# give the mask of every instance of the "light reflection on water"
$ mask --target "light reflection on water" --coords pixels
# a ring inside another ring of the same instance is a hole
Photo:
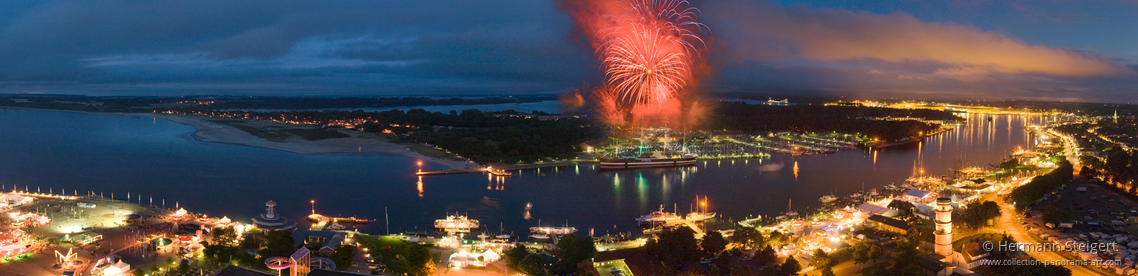
[[[301,220],[308,212],[310,199],[328,202],[315,211],[322,214],[382,218],[384,207],[390,207],[392,231],[423,229],[448,212],[466,213],[488,226],[504,222],[507,231],[522,232],[534,223],[526,220],[525,202],[533,202],[529,217],[568,223],[576,227],[629,231],[635,227],[635,218],[663,206],[691,205],[698,194],[716,203],[710,210],[735,219],[757,214],[770,215],[785,211],[789,199],[800,212],[819,206],[818,197],[825,194],[846,195],[861,189],[862,182],[867,190],[903,180],[912,174],[916,163],[928,174],[945,174],[955,167],[993,165],[1019,147],[1031,149],[1035,140],[1024,132],[1024,126],[1041,122],[1039,117],[967,114],[968,125],[930,137],[923,142],[883,149],[842,151],[831,155],[797,156],[776,155],[769,160],[707,160],[687,168],[599,171],[595,165],[573,166],[573,173],[559,173],[568,167],[514,171],[513,176],[492,177],[476,174],[418,177],[413,174],[419,167],[414,160],[399,156],[347,154],[337,155],[301,155],[260,148],[197,142],[187,137],[192,128],[149,118],[115,115],[0,109],[0,147],[7,149],[0,157],[0,184],[87,191],[123,195],[129,193],[173,200],[190,210],[244,221],[262,212],[265,200],[278,201],[278,211]],[[435,163],[423,162],[422,171],[445,169]],[[382,232],[382,225],[372,225],[363,231]]]
[[[914,174],[935,175],[951,174],[951,170],[967,166],[982,166],[999,162],[1018,147],[1032,148],[1034,139],[1024,131],[1024,126],[1041,123],[1038,117],[994,115],[967,115],[968,123],[953,130],[935,135],[917,143],[882,149],[845,151],[830,155],[800,156],[796,157],[777,155],[770,160],[726,160],[703,160],[693,167],[618,171],[598,171],[593,167],[574,166],[574,175],[542,175],[539,170],[503,180],[522,184],[517,191],[503,191],[508,194],[529,198],[547,205],[568,205],[561,212],[544,213],[554,217],[576,214],[569,219],[585,220],[582,224],[595,226],[609,224],[632,227],[632,218],[654,210],[661,205],[680,205],[693,202],[696,194],[706,194],[719,203],[714,210],[728,217],[741,218],[753,214],[772,215],[785,211],[785,200],[796,199],[795,208],[801,211],[818,207],[817,197],[826,194],[846,195],[863,189],[881,188],[884,184],[897,183]],[[600,190],[591,189],[595,177],[602,177],[607,188]],[[790,168],[766,167],[762,164],[790,163]],[[576,192],[594,197],[585,199],[565,196]],[[630,196],[637,199],[630,205],[621,199]],[[627,180],[635,184],[631,189],[621,186]],[[606,215],[590,215],[603,210]],[[991,124],[985,120],[993,118]]]

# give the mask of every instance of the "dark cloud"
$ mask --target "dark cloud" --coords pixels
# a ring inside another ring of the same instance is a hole
[[[112,89],[120,86],[132,91],[136,86],[175,90],[171,93],[232,87],[233,92],[263,85],[266,90],[322,90],[346,93],[415,93],[441,91],[462,93],[462,86],[473,92],[528,92],[566,89],[597,77],[590,52],[568,39],[569,20],[549,2],[533,1],[320,1],[58,1],[0,4],[0,10],[22,12],[1,12],[0,42],[0,85],[7,93],[33,89],[52,90],[52,82],[69,91]]]
[[[0,92],[18,93],[35,92],[103,94],[179,94],[202,93],[312,95],[325,94],[497,93],[556,91],[599,82],[601,76],[591,49],[573,28],[571,19],[552,1],[510,0],[495,1],[255,0],[118,0],[96,1],[64,0],[10,0],[0,4]],[[713,32],[709,60],[714,74],[699,84],[712,90],[798,93],[875,94],[903,93],[968,96],[977,93],[1007,97],[1089,98],[1127,101],[1136,89],[1133,62],[1091,51],[1052,47],[1019,40],[1009,34],[946,22],[932,22],[901,12],[878,14],[734,0],[693,2]],[[1050,16],[1055,21],[1078,22],[1087,18],[1082,11]],[[958,7],[985,7],[990,0],[954,1]]]
[[[1135,70],[1095,52],[1038,45],[1010,37],[1005,34],[952,23],[925,22],[907,13],[877,14],[834,9],[812,9],[807,6],[786,7],[761,2],[726,0],[709,3],[702,9],[709,25],[717,32],[720,49],[712,54],[722,73],[719,83],[726,84],[737,90],[747,87],[782,89],[792,87],[835,93],[907,93],[945,98],[957,97],[1014,98],[1020,97],[1119,101],[1129,100],[1137,85]]]

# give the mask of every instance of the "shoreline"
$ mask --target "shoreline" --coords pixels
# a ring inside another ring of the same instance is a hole
[[[339,131],[351,137],[325,139],[312,141],[306,140],[298,140],[282,142],[269,141],[232,127],[209,122],[203,119],[190,116],[147,113],[132,114],[128,113],[114,113],[126,115],[155,118],[192,127],[194,131],[189,136],[199,142],[228,144],[263,148],[284,151],[297,154],[308,155],[358,153],[375,153],[396,155],[409,157],[446,166],[450,170],[461,170],[473,167],[481,167],[476,164],[452,160],[446,160],[423,155],[409,149],[410,145],[398,144],[379,140],[374,137],[366,137],[374,134],[352,131]]]
[[[379,140],[374,137],[366,137],[374,134],[351,131],[339,131],[350,136],[345,138],[335,138],[312,141],[306,140],[298,140],[283,142],[275,142],[264,139],[232,127],[209,122],[204,119],[191,116],[147,113],[96,112],[71,110],[43,109],[5,106],[0,108],[9,108],[29,110],[97,114],[106,114],[159,119],[191,127],[195,130],[189,134],[190,138],[197,142],[226,144],[255,147],[288,152],[296,154],[309,155],[356,153],[388,154],[408,157],[445,166],[447,170],[466,170],[472,167],[481,168],[479,164],[452,160],[441,159],[423,155],[411,150],[409,145],[398,144]]]

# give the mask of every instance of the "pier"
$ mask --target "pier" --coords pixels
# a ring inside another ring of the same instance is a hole
[[[370,220],[351,217],[328,217],[314,213],[308,216],[309,220],[314,223],[310,230],[322,231],[325,230],[342,230],[336,228],[343,228],[342,224],[351,224],[356,225],[363,224],[367,224],[371,222]]]
[[[416,172],[416,176],[443,175],[455,174],[476,173],[487,173],[496,176],[509,176],[513,174],[505,170],[499,169],[494,169],[491,167],[486,167],[484,168],[471,168],[455,170],[425,171],[427,172],[421,171]]]
[[[419,171],[415,174],[419,176],[440,175],[459,174],[471,173],[486,172],[482,169],[464,169],[460,170],[452,170],[430,171]]]

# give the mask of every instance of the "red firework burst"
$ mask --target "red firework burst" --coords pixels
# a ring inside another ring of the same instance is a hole
[[[599,30],[597,36],[599,43],[597,50],[607,79],[605,84],[619,95],[620,100],[629,101],[633,104],[664,103],[678,96],[684,89],[692,77],[692,65],[705,45],[698,34],[705,26],[696,21],[698,10],[690,6],[686,0],[631,0],[620,13],[605,14],[602,18],[606,27]]]

